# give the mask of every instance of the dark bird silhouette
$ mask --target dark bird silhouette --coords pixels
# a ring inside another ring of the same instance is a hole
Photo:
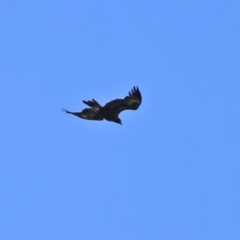
[[[95,100],[94,99],[87,101],[83,100],[83,104],[84,103],[90,107],[91,108],[86,108],[84,109],[80,112],[72,112],[62,108],[62,112],[63,111],[67,113],[72,114],[83,119],[90,120],[97,120],[99,121],[105,119],[105,120],[114,122],[120,124],[122,124],[121,120],[119,117],[119,115],[122,111],[127,110],[137,110],[140,105],[142,101],[142,97],[138,87],[134,87],[124,99],[116,99],[109,102],[102,106]]]

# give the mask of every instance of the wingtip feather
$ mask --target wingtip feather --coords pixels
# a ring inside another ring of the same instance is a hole
[[[71,113],[71,112],[63,108],[61,108],[62,111],[66,113]]]

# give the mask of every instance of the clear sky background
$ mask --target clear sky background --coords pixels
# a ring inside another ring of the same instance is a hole
[[[92,240],[207,240],[240,240],[240,0],[189,1],[152,0],[57,1],[24,1],[1,1],[0,6],[0,100],[1,104],[0,139],[0,240],[53,240],[77,239]],[[139,86],[144,100],[138,111],[126,111],[120,114],[123,126],[110,122],[87,121],[61,112],[60,107],[73,111],[80,111],[85,107],[82,101],[94,98],[102,104],[116,98],[123,98],[133,86]]]

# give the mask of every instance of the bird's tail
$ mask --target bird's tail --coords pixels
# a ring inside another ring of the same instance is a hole
[[[90,100],[88,101],[84,101],[83,99],[83,103],[84,103],[93,109],[98,111],[99,109],[100,107],[101,109],[101,105],[95,100],[93,98],[91,102]]]

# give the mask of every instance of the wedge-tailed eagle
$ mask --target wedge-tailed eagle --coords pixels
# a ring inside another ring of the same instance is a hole
[[[133,87],[133,88],[130,92],[129,90],[129,95],[127,96],[123,99],[116,99],[109,102],[102,106],[95,100],[94,99],[87,101],[83,100],[83,104],[84,103],[90,107],[91,108],[86,108],[84,109],[80,112],[72,112],[62,108],[62,112],[63,111],[67,113],[72,114],[83,119],[90,120],[96,120],[100,121],[104,119],[108,121],[111,121],[120,124],[122,124],[120,117],[119,119],[119,114],[124,110],[137,110],[140,105],[142,101],[142,97],[138,87]]]

